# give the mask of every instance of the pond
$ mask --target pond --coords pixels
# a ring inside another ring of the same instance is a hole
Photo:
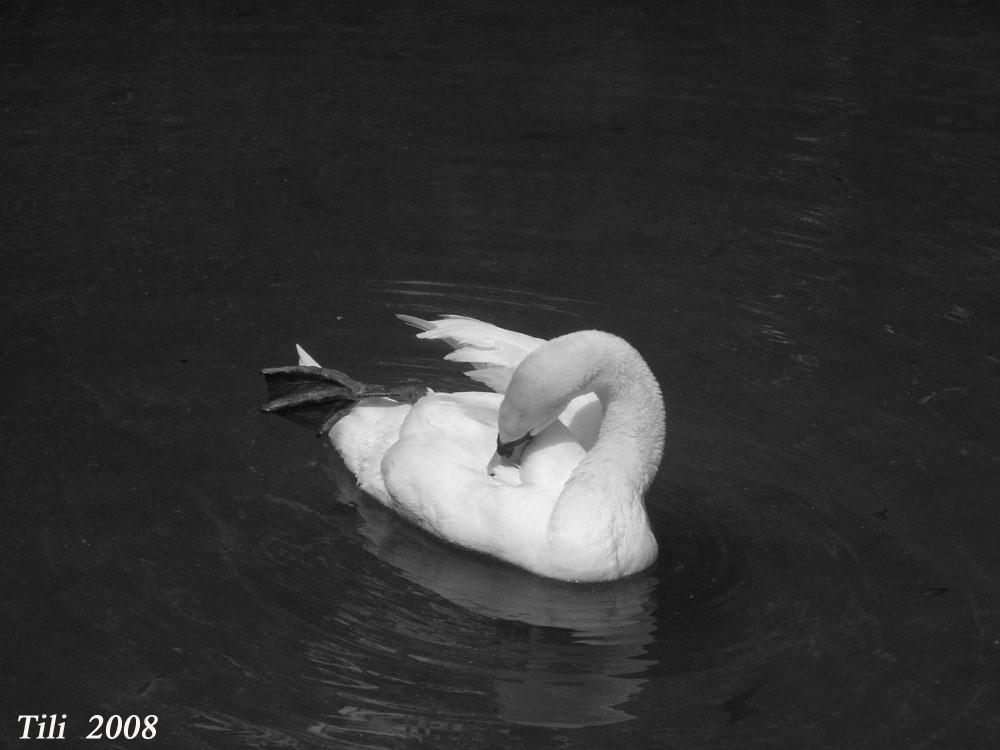
[[[13,3],[0,24],[3,112],[0,237],[3,524],[0,528],[0,741],[48,731],[82,739],[101,716],[105,735],[130,748],[129,726],[166,748],[289,747],[991,747],[1000,742],[1000,295],[1000,18],[983,4],[743,3],[299,3]],[[644,356],[663,386],[668,421],[665,457],[646,504],[662,552],[654,567],[626,580],[592,586],[549,581],[436,541],[361,494],[326,440],[256,409],[266,396],[260,368],[294,363],[294,344],[363,381],[422,383],[442,391],[475,389],[438,343],[418,341],[393,315],[464,314],[543,338],[594,327],[625,336]]]

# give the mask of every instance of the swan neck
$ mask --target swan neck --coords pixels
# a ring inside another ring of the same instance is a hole
[[[626,342],[610,335],[594,333],[588,341],[590,357],[582,356],[577,361],[587,363],[587,373],[577,394],[595,393],[603,406],[604,415],[595,443],[572,472],[559,497],[547,527],[549,546],[557,558],[569,560],[591,580],[625,576],[642,570],[656,558],[657,544],[650,528],[644,497],[657,471],[662,454],[665,428],[664,409],[659,385],[643,358]]]
[[[601,463],[601,472],[612,472],[622,475],[639,495],[645,492],[657,469],[662,455],[665,428],[664,407],[658,382],[641,355],[624,340],[605,334],[606,338],[593,357],[589,376],[582,392],[595,392],[602,405],[604,417],[595,443],[582,463],[586,465]]]

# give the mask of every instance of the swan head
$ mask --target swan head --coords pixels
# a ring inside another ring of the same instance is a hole
[[[582,348],[585,344],[584,335],[588,332],[579,332],[551,340],[528,355],[515,370],[503,401],[499,407],[497,449],[488,466],[488,473],[492,474],[497,465],[518,466],[525,450],[532,439],[557,420],[571,399],[586,390],[585,386],[590,374]]]
[[[511,416],[509,409],[507,419],[504,418],[504,409],[502,403],[498,423],[497,448],[487,467],[487,473],[493,477],[499,467],[508,467],[519,468],[524,454],[531,440],[558,418],[558,410],[552,418],[545,420],[528,418],[522,414]]]
[[[501,405],[500,410],[496,451],[487,466],[487,473],[494,477],[497,467],[519,467],[526,449],[531,440],[558,418],[561,408],[544,417],[539,416],[543,412],[537,412],[534,416],[524,408],[525,404],[512,404],[505,409],[504,405],[509,403],[509,395]]]

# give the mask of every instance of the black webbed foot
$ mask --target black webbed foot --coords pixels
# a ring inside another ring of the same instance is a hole
[[[261,411],[279,413],[294,421],[316,427],[320,436],[324,435],[361,399],[373,397],[388,397],[402,402],[413,403],[428,392],[426,388],[410,385],[394,388],[362,383],[340,371],[321,367],[297,365],[262,369],[267,383],[269,400],[260,407]]]

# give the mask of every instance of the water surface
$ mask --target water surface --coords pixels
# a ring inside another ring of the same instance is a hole
[[[702,3],[648,4],[298,4],[293,10],[265,3],[79,4],[58,1],[12,5],[0,20],[4,128],[0,149],[2,455],[0,739],[14,743],[19,713],[66,712],[71,736],[85,734],[91,713],[156,715],[163,747],[988,747],[1000,741],[1000,509],[1000,305],[995,291],[1000,252],[1000,26],[986,5]],[[668,408],[668,449],[647,503],[663,554],[651,570],[615,585],[575,586],[545,581],[431,540],[358,493],[334,453],[297,425],[258,414],[261,366],[290,363],[294,341],[363,381],[420,381],[442,390],[469,387],[438,346],[414,340],[391,314],[469,314],[542,337],[597,326],[629,338],[662,380]]]

